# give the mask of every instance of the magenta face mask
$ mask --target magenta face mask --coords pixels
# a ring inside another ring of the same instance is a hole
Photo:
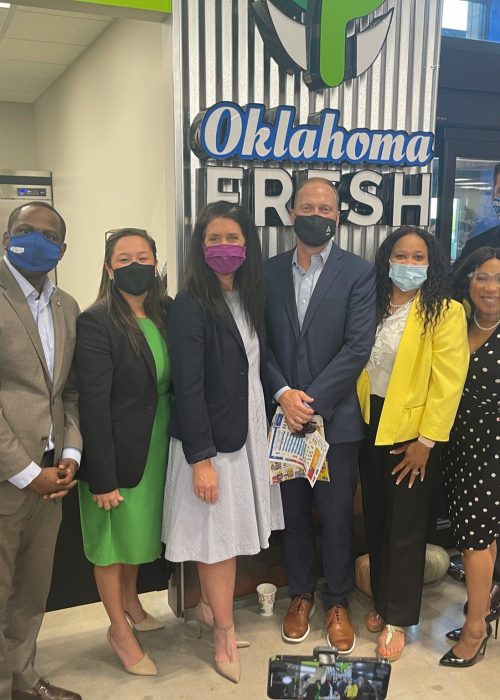
[[[246,250],[244,246],[229,244],[219,244],[211,246],[204,247],[204,256],[206,264],[215,272],[222,275],[227,275],[236,272],[246,260]]]

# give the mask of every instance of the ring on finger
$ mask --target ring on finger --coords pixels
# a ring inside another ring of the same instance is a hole
[[[414,468],[413,470],[412,468],[412,474],[414,475],[418,475],[419,473],[419,469]]]

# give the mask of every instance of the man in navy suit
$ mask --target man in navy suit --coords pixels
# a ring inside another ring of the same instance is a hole
[[[296,193],[292,219],[297,237],[297,248],[268,260],[265,265],[268,293],[266,319],[271,358],[269,375],[272,393],[281,406],[291,429],[298,432],[315,413],[323,417],[326,438],[330,446],[327,457],[329,466],[330,482],[317,482],[312,489],[306,479],[300,478],[282,483],[281,488],[285,519],[284,554],[292,601],[282,625],[283,640],[296,643],[303,641],[310,631],[309,620],[314,611],[314,593],[316,585],[314,528],[312,510],[315,502],[322,526],[323,571],[325,578],[323,602],[327,615],[327,642],[346,655],[354,649],[355,637],[347,609],[347,597],[354,584],[352,541],[353,499],[357,484],[357,460],[359,443],[364,436],[364,426],[356,393],[356,381],[370,354],[375,334],[375,275],[373,265],[360,257],[340,249],[332,240],[339,221],[340,202],[338,192],[327,179],[311,178],[303,183]]]

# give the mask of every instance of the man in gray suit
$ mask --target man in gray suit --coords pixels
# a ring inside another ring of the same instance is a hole
[[[8,229],[3,238],[4,256],[0,263],[0,625],[0,700],[19,700],[42,697],[46,700],[81,700],[80,695],[49,684],[35,670],[36,641],[43,616],[51,581],[55,544],[61,518],[61,500],[75,484],[74,476],[78,467],[82,445],[78,424],[77,395],[71,374],[78,306],[73,298],[55,287],[47,275],[63,256],[66,248],[64,220],[53,207],[43,202],[32,202],[18,208],[9,216]]]

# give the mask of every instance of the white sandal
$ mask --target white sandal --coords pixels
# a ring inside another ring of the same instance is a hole
[[[391,661],[392,662],[398,660],[401,656],[404,649],[405,644],[402,645],[404,646],[399,650],[390,655],[383,652],[383,649],[387,649],[387,645],[390,644],[395,632],[399,632],[403,634],[403,638],[404,644],[406,640],[406,632],[405,628],[389,624],[385,624],[385,629],[387,632],[385,640],[383,647],[379,645],[378,650],[378,654],[382,659]]]

